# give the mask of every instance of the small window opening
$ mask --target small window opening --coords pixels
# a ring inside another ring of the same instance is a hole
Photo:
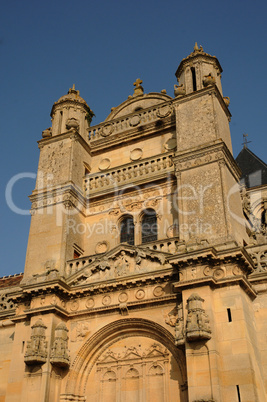
[[[134,245],[134,224],[133,217],[129,216],[127,217],[126,217],[122,220],[120,228],[120,241],[121,243],[125,242],[129,244],[130,245]]]
[[[238,402],[241,402],[241,398],[239,385],[236,385],[238,400]]]
[[[60,111],[59,123],[58,128],[58,134],[62,133],[61,132],[62,126],[63,113],[64,112]]]
[[[25,341],[22,341],[22,348],[21,353],[25,352],[24,351]]]
[[[74,250],[73,257],[75,259],[80,257],[81,255],[78,251]]]
[[[231,309],[229,308],[227,308],[228,320],[229,322],[233,322],[232,321]]]
[[[191,67],[192,79],[193,87],[193,91],[196,91],[197,89],[196,79],[196,75],[195,68],[193,67]]]
[[[73,251],[73,259],[75,259],[81,257],[84,252],[85,251],[80,248],[82,247],[79,247],[75,242],[73,245],[74,250]]]
[[[142,243],[156,241],[158,236],[158,229],[156,212],[153,210],[146,210],[143,217],[142,222]]]

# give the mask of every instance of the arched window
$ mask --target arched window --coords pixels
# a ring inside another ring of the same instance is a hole
[[[157,218],[156,213],[155,211],[151,209],[145,211],[142,220],[142,243],[150,242],[152,241],[156,241],[158,236]]]
[[[131,216],[125,216],[121,222],[120,229],[120,241],[121,243],[125,242],[131,245],[134,245],[134,224],[133,217]]]

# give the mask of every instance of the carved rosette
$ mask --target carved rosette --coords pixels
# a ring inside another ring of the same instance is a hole
[[[50,361],[54,366],[63,367],[68,367],[70,363],[69,355],[68,350],[68,330],[65,324],[63,323],[59,323],[61,324],[58,324],[55,330],[55,339],[53,345],[51,349],[51,357]]]
[[[24,360],[27,365],[44,364],[47,358],[47,343],[45,334],[45,330],[48,329],[40,318],[31,328],[32,328],[31,340],[27,342],[27,348],[25,353]]]
[[[188,306],[188,312],[186,324],[186,338],[188,342],[203,340],[207,340],[211,338],[211,331],[209,323],[209,319],[203,308],[202,303],[205,301],[197,293],[193,293],[187,300]]]

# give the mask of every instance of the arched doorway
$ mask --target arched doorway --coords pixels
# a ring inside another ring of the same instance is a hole
[[[90,402],[140,402],[187,402],[186,371],[184,353],[175,346],[173,336],[165,328],[151,321],[142,319],[122,319],[108,325],[101,329],[86,342],[79,352],[71,368],[67,383],[66,394],[61,395],[61,401],[68,400],[71,395],[73,401],[90,400]]]

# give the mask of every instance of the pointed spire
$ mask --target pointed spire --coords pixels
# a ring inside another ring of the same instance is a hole
[[[195,42],[194,51],[198,51],[199,50],[197,42]]]

